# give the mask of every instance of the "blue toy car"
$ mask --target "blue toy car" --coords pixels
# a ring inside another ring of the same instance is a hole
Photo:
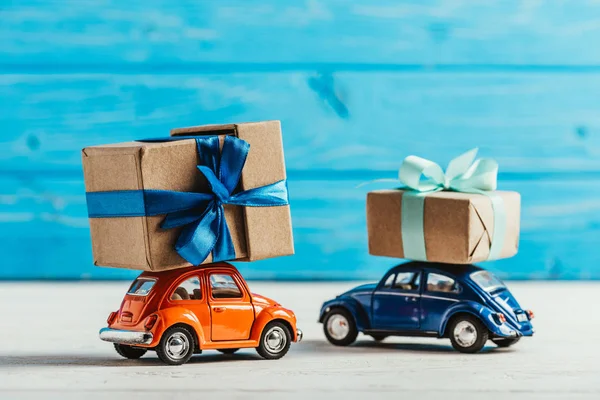
[[[498,347],[508,347],[519,341],[522,336],[532,336],[534,332],[531,322],[534,313],[522,308],[502,281],[489,272],[473,265],[455,265],[420,262],[409,262],[397,266],[388,271],[379,283],[359,286],[323,304],[319,320],[323,325],[325,336],[333,345],[346,346],[354,342],[359,332],[369,335],[379,342],[389,336],[424,336],[450,339],[453,347],[462,353],[475,353],[481,350],[490,338]]]

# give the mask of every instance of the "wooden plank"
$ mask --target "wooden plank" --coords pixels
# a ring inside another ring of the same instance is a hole
[[[317,321],[322,303],[363,282],[299,283],[250,281],[250,290],[275,300],[295,313],[297,325],[303,332],[303,342],[291,344],[288,354],[280,361],[262,361],[253,349],[243,349],[234,355],[224,355],[210,350],[194,356],[185,366],[176,368],[165,365],[157,359],[155,352],[149,352],[139,360],[125,360],[116,353],[112,345],[98,339],[98,330],[104,327],[108,314],[119,308],[130,282],[91,283],[0,283],[0,313],[3,317],[0,347],[0,398],[12,400],[58,399],[63,400],[154,400],[199,398],[198,394],[220,400],[260,399],[265,400],[343,399],[360,400],[366,398],[392,400],[409,398],[416,399],[470,400],[483,398],[487,400],[597,400],[600,396],[597,335],[592,333],[600,331],[600,318],[596,318],[585,304],[595,304],[600,288],[600,282],[508,282],[509,288],[522,307],[535,311],[535,336],[522,339],[514,348],[502,349],[489,342],[479,355],[462,355],[451,348],[450,339],[391,337],[379,344],[366,335],[359,335],[354,345],[343,348],[332,346],[325,338],[322,324]]]
[[[80,176],[58,177],[23,174],[19,176],[0,176],[0,236],[3,252],[0,270],[0,279],[80,278],[99,279],[131,278],[138,273],[131,271],[94,267],[92,263],[83,183]],[[367,255],[365,215],[365,192],[383,185],[355,188],[361,181],[350,178],[342,181],[292,179],[289,184],[296,249],[296,255],[250,263],[238,263],[239,267],[248,278],[261,279],[375,279],[398,260]],[[522,279],[600,279],[600,256],[598,252],[600,227],[600,186],[598,182],[538,180],[534,181],[503,181],[500,188],[520,191],[523,199],[520,252],[515,258],[484,264],[505,278]]]
[[[444,164],[451,158],[478,145],[482,156],[495,157],[501,164],[501,171],[522,173],[556,171],[600,171],[600,112],[600,74],[465,74],[341,73],[318,75],[299,73],[260,73],[191,75],[140,75],[100,74],[48,75],[0,75],[0,125],[2,129],[0,144],[5,150],[0,155],[0,171],[80,171],[80,149],[88,145],[167,135],[170,128],[198,124],[270,119],[282,119],[287,166],[291,170],[342,170],[395,171],[404,155],[418,154]]]
[[[600,55],[594,49],[600,39],[600,27],[596,20],[600,7],[597,2],[578,2],[576,6],[568,2],[506,0],[491,2],[461,2],[450,0],[404,1],[373,1],[314,0],[299,2],[268,0],[253,1],[239,0],[224,2],[188,0],[173,2],[158,0],[105,1],[87,0],[22,0],[4,2],[0,7],[0,52],[3,56],[4,67],[36,69],[39,65],[79,65],[90,68],[143,63],[178,65],[189,63],[264,63],[260,68],[274,67],[273,63],[341,63],[434,65],[438,64],[599,65]],[[255,64],[241,68],[257,68]]]

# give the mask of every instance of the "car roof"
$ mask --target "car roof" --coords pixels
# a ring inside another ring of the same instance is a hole
[[[483,269],[472,264],[450,264],[430,262],[414,261],[410,261],[398,265],[390,269],[387,274],[394,272],[411,269],[425,269],[436,270],[454,276],[458,278],[462,278],[474,272],[483,270]]]
[[[153,278],[164,281],[176,279],[185,274],[192,271],[199,271],[213,269],[227,269],[232,271],[237,272],[237,269],[232,265],[228,263],[222,262],[217,262],[219,263],[206,264],[175,269],[157,272],[151,271],[146,271],[142,273],[139,277]]]

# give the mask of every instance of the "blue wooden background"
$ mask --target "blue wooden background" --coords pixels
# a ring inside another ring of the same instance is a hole
[[[367,255],[364,203],[366,189],[356,185],[370,179],[394,177],[402,157],[415,153],[442,162],[476,145],[484,156],[494,157],[501,163],[500,188],[520,191],[523,199],[521,249],[515,258],[487,264],[502,276],[517,279],[600,279],[600,3],[591,1],[429,1],[315,0],[309,1],[89,0],[2,0],[0,12],[0,279],[132,278],[137,272],[93,267],[79,151],[83,146],[166,134],[171,127],[210,123],[280,119],[283,127],[297,255],[290,257],[238,265],[249,278],[312,279],[374,279],[397,261]]]

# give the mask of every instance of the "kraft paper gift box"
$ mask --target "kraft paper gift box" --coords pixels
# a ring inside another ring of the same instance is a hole
[[[205,241],[204,245],[223,248],[219,255],[227,254],[239,261],[249,261],[294,254],[290,210],[287,201],[287,189],[280,121],[261,122],[174,129],[173,134],[184,132],[193,138],[167,138],[163,141],[141,141],[88,147],[82,150],[82,155],[94,260],[94,265],[154,271],[158,271],[212,262],[214,252],[195,262],[187,261],[198,256],[183,258],[176,248],[180,240],[186,246],[198,239]],[[179,201],[179,193],[172,192],[181,192],[189,198],[189,193],[203,193],[214,198],[211,214],[215,216],[208,228],[201,223],[199,228],[211,230],[208,235],[179,224],[203,216],[206,200],[198,207],[184,211],[169,209],[169,213],[157,215],[151,211],[166,207],[176,208],[171,199]],[[230,149],[248,153],[236,187],[228,199],[223,184],[208,179],[206,173],[199,170],[203,159],[213,160],[217,157],[214,179],[220,179],[220,170],[234,175],[229,164],[241,164],[230,156],[237,153]],[[273,194],[274,202],[256,206],[265,184]],[[211,144],[215,155],[205,154],[198,143]],[[224,230],[228,228],[231,239],[226,244]],[[240,197],[235,194],[250,193],[255,197]],[[225,224],[219,222],[219,214],[222,210]],[[218,229],[222,233],[215,239],[210,239]],[[116,215],[112,215],[112,208],[118,208]],[[230,162],[224,162],[226,151]],[[171,227],[163,224],[169,218]]]
[[[514,256],[518,251],[520,216],[520,196],[517,192],[497,191],[498,162],[489,158],[476,159],[478,149],[474,148],[452,159],[445,171],[433,161],[413,155],[406,157],[400,166],[398,180],[405,186],[394,190],[373,191],[367,194],[367,217],[369,254],[424,261],[457,264],[465,264]]]
[[[520,196],[518,192],[498,191],[492,192],[502,200],[505,212],[505,234],[500,238],[492,238],[495,220],[491,199],[487,195],[446,191],[440,191],[425,194],[422,215],[422,226],[426,257],[423,261],[459,264],[467,264],[488,260],[492,240],[502,240],[501,252],[496,258],[506,258],[514,256],[518,251],[520,216]],[[375,255],[411,259],[410,252],[404,245],[411,246],[412,241],[419,236],[418,232],[405,231],[404,235],[408,236],[403,239],[403,213],[416,211],[403,209],[403,197],[408,193],[403,190],[379,190],[367,193],[367,217],[369,253]]]

